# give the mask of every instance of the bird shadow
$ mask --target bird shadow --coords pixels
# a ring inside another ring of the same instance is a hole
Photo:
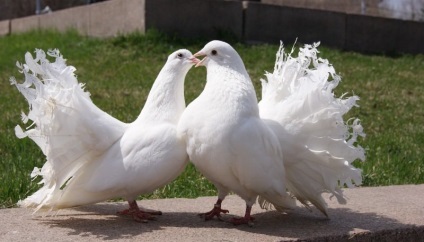
[[[122,204],[98,204],[80,207],[74,209],[75,213],[59,214],[54,217],[46,217],[39,219],[42,223],[54,228],[65,228],[69,230],[68,235],[77,235],[83,237],[94,237],[105,240],[132,238],[134,236],[159,230],[163,230],[168,227],[187,228],[209,228],[214,229],[232,230],[236,229],[248,233],[261,234],[280,237],[303,239],[307,239],[313,237],[324,237],[329,235],[336,236],[347,239],[351,237],[353,232],[355,234],[377,232],[389,229],[395,229],[411,227],[411,225],[404,224],[394,219],[373,213],[360,213],[347,208],[329,208],[330,220],[317,213],[311,212],[304,208],[298,208],[286,214],[279,213],[275,211],[268,211],[255,214],[255,223],[253,227],[245,225],[239,226],[235,226],[227,222],[234,215],[223,215],[224,221],[215,220],[205,221],[199,217],[197,213],[189,212],[169,212],[165,213],[161,216],[157,216],[156,220],[141,224],[134,221],[131,217],[125,216],[119,216],[114,212],[127,208]]]

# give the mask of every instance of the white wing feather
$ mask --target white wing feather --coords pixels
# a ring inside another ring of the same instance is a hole
[[[59,190],[71,177],[75,176],[82,165],[93,160],[106,150],[122,136],[128,125],[112,117],[93,104],[88,93],[83,90],[84,84],[79,84],[74,74],[75,68],[71,66],[67,66],[65,61],[57,49],[46,53],[55,59],[53,63],[48,60],[44,51],[36,50],[35,60],[29,52],[25,55],[26,63],[22,65],[18,64],[19,69],[25,76],[25,81],[21,84],[17,83],[15,79],[11,77],[11,83],[16,86],[28,101],[30,108],[28,115],[23,114],[24,123],[30,119],[33,123],[24,130],[19,125],[15,127],[16,135],[20,138],[29,137],[38,145],[46,156],[47,160],[42,169],[35,168],[32,174],[33,178],[40,174],[43,178],[40,183],[45,185],[40,190],[20,203],[25,206],[37,204],[41,208],[55,192]]]
[[[317,57],[319,43],[300,48],[298,57],[292,57],[293,49],[290,54],[285,54],[282,44],[277,54],[274,72],[266,74],[267,80],[262,80],[262,99],[259,104],[261,118],[270,120],[269,125],[279,138],[283,150],[286,173],[287,187],[296,198],[308,207],[309,201],[326,214],[326,204],[320,195],[325,191],[334,194],[340,203],[345,203],[341,188],[345,185],[349,187],[361,184],[361,171],[352,166],[352,162],[357,159],[365,160],[364,149],[356,143],[358,136],[366,136],[358,119],[344,121],[343,117],[352,107],[356,106],[357,96],[345,97],[336,97],[332,91],[339,83],[341,79],[328,61]]]

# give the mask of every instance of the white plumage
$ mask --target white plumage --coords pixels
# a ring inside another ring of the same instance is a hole
[[[254,88],[241,59],[235,50],[229,44],[219,41],[212,41],[194,56],[207,56],[197,65],[205,65],[207,69],[207,82],[204,90],[199,97],[190,104],[184,112],[178,127],[179,134],[185,139],[189,156],[194,165],[219,189],[218,200],[213,209],[204,215],[207,220],[229,211],[221,209],[221,202],[231,190],[246,201],[246,213],[244,217],[231,220],[235,224],[250,223],[253,219],[250,215],[251,208],[259,196],[260,207],[267,208],[271,204],[279,211],[295,207],[293,196],[306,205],[311,202],[326,215],[326,205],[320,194],[330,192],[338,197],[340,202],[344,202],[340,187],[345,183],[351,186],[351,179],[358,185],[361,180],[361,172],[350,165],[357,158],[365,159],[363,148],[353,146],[358,134],[362,134],[362,128],[356,119],[351,126],[344,124],[342,117],[355,103],[357,96],[345,99],[335,98],[332,89],[337,86],[339,78],[327,61],[317,58],[316,46],[307,46],[300,50],[298,58],[283,55],[282,47],[278,52],[274,73],[267,75],[268,81],[263,81],[263,99],[258,106]],[[326,81],[330,75],[334,80]],[[352,125],[354,132],[348,133]]]
[[[355,159],[365,160],[364,149],[356,143],[358,135],[365,136],[358,119],[349,120],[350,124],[344,122],[343,117],[356,103],[360,99],[356,96],[336,98],[333,92],[341,80],[327,60],[318,58],[318,44],[301,47],[297,58],[285,53],[282,45],[277,53],[277,57],[274,72],[266,74],[267,80],[262,80],[262,99],[259,105],[261,119],[268,120],[269,126],[279,139],[284,156],[284,165],[286,169],[286,180],[288,190],[301,202],[308,207],[310,202],[327,216],[327,206],[321,195],[324,192],[328,192],[335,196],[339,203],[347,203],[340,188],[345,185],[352,187],[352,182],[358,185],[362,182],[361,171],[351,165]]]
[[[15,128],[17,137],[22,138],[27,136],[36,142],[46,156],[46,162],[41,169],[35,168],[31,177],[42,176],[42,187],[32,195],[19,202],[20,206],[52,209],[52,210],[99,202],[108,199],[122,197],[128,200],[131,208],[122,213],[133,215],[136,220],[143,220],[150,216],[139,210],[135,200],[138,195],[151,192],[175,179],[183,170],[188,160],[184,142],[176,137],[176,126],[185,107],[184,92],[184,80],[188,71],[197,60],[188,50],[179,50],[171,54],[154,83],[144,106],[139,116],[133,123],[127,124],[112,117],[98,108],[89,97],[89,93],[84,91],[83,85],[78,82],[74,74],[75,68],[67,65],[58,50],[48,51],[48,55],[55,58],[54,62],[50,62],[42,50],[36,50],[36,59],[29,52],[25,56],[26,65],[17,64],[25,76],[25,82],[19,85],[13,77],[11,81],[29,102],[30,110],[28,115],[22,114],[25,124],[29,119],[34,122],[24,131],[19,125]]]

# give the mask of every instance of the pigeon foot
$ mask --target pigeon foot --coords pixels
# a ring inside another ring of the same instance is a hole
[[[136,201],[128,201],[129,207],[129,209],[126,209],[122,211],[117,212],[118,215],[125,215],[132,216],[135,221],[140,222],[146,223],[149,220],[156,220],[156,216],[155,218],[154,215],[162,215],[162,211],[153,210],[144,208],[140,209],[137,204]]]
[[[153,214],[139,210],[125,209],[125,210],[117,212],[118,215],[123,215],[132,216],[135,221],[140,222],[147,223],[149,219],[150,220],[156,220],[156,217],[153,216]]]
[[[227,214],[225,213],[229,213],[229,211],[224,209],[221,209],[221,204],[218,204],[218,203],[214,205],[214,207],[211,211],[204,213],[197,214],[201,217],[204,217],[206,221],[207,220],[210,220],[214,218],[215,216],[220,220],[222,221],[221,214],[222,213]]]
[[[256,218],[248,216],[250,217],[245,217],[233,218],[230,220],[230,224],[231,223],[234,225],[239,225],[246,224],[250,226],[251,227],[255,224],[253,223],[254,219]]]
[[[248,226],[252,227],[254,225],[253,222],[253,221],[255,218],[250,215],[251,213],[251,205],[247,205],[246,203],[246,208],[245,215],[244,217],[234,218],[231,219],[230,222],[231,223],[235,225],[247,224]]]
[[[140,211],[141,211],[148,214],[153,215],[162,215],[162,212],[158,210],[154,210],[146,208],[140,207]]]

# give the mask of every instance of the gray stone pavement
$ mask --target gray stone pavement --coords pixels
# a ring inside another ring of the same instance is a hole
[[[252,209],[256,219],[253,227],[246,226],[235,226],[226,222],[216,220],[210,221],[204,221],[196,215],[211,209],[217,197],[202,197],[195,199],[173,199],[143,200],[138,203],[147,208],[162,210],[164,214],[147,223],[138,223],[125,216],[117,216],[115,212],[126,208],[126,203],[102,203],[70,209],[61,210],[56,216],[49,216],[32,215],[32,210],[19,208],[7,209],[0,209],[0,241],[93,241],[108,240],[131,241],[424,241],[424,185],[406,185],[381,187],[346,189],[345,193],[349,202],[345,205],[338,205],[336,199],[328,200],[330,219],[327,219],[315,209],[311,212],[304,207],[300,207],[286,214],[263,210],[257,205]],[[222,207],[230,210],[230,215],[225,215],[224,219],[228,220],[233,216],[240,216],[244,214],[245,205],[243,200],[234,195],[226,198]]]

